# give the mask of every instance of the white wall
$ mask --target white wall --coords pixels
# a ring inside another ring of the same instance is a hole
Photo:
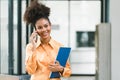
[[[111,63],[112,61],[111,66],[112,70],[111,71],[111,77],[112,79],[110,80],[120,80],[120,61],[119,63],[120,59],[120,8],[119,10],[120,6],[120,0],[110,0],[110,21],[112,25],[112,35],[111,33],[112,37],[111,47],[112,45],[111,49],[112,53],[111,51],[112,56],[111,54],[112,58],[111,56]]]

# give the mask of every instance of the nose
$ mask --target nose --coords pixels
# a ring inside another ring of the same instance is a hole
[[[46,31],[46,29],[47,28],[43,27],[42,31]]]

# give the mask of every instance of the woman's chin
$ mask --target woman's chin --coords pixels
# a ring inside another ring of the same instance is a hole
[[[48,39],[50,37],[47,36],[45,36],[41,38],[45,39]]]

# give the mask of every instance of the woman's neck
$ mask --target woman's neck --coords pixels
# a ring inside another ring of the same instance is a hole
[[[41,39],[41,43],[44,44],[48,44],[51,38],[50,36],[49,38],[45,39]]]

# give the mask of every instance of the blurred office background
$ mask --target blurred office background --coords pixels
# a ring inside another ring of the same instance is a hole
[[[70,56],[70,60],[72,72],[72,76],[67,80],[95,80],[97,72],[96,71],[99,63],[98,58],[99,58],[97,54],[96,43],[95,39],[96,29],[97,25],[103,23],[111,23],[110,37],[110,49],[111,47],[110,53],[107,54],[110,60],[106,64],[110,65],[108,69],[110,69],[110,76],[109,76],[111,80],[119,80],[120,78],[120,72],[118,72],[120,65],[118,62],[120,54],[119,55],[120,36],[119,38],[120,31],[119,30],[120,23],[119,25],[120,12],[118,8],[120,7],[118,3],[120,3],[120,1],[118,0],[38,0],[51,8],[51,13],[50,18],[52,25],[52,32],[51,36],[58,41],[62,43],[66,46],[68,46],[72,48],[72,50]],[[33,29],[30,25],[26,25],[23,21],[23,15],[26,7],[29,5],[30,1],[28,0],[0,0],[0,74],[13,75],[26,75],[25,68],[25,62],[24,64],[25,58],[25,49],[26,45],[29,41],[29,37],[33,30]]]

